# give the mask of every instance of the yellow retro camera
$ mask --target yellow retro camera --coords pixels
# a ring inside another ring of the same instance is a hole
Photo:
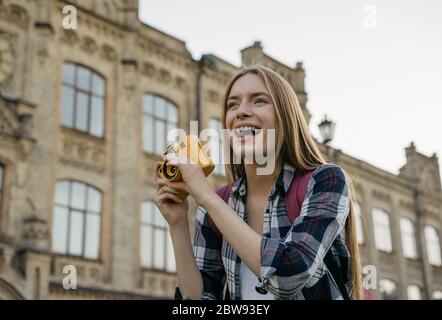
[[[215,166],[210,157],[210,152],[206,149],[205,145],[201,143],[197,137],[193,135],[189,135],[185,137],[185,138],[178,142],[168,146],[165,154],[175,153],[178,156],[185,156],[189,159],[194,163],[198,164],[202,169],[206,177],[214,170]],[[181,171],[175,166],[167,166],[165,161],[163,160],[158,170],[159,176],[165,178],[171,182],[182,181]]]

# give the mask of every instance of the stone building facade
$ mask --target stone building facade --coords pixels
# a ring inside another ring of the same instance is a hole
[[[155,191],[151,180],[151,169],[165,145],[165,130],[176,127],[188,130],[190,121],[198,121],[200,129],[219,126],[222,116],[222,99],[227,82],[239,68],[209,53],[198,60],[193,59],[184,42],[141,22],[138,18],[138,2],[134,0],[65,1],[57,0],[0,0],[0,299],[163,299],[172,297],[176,279],[167,228],[151,202]],[[437,155],[428,157],[418,152],[412,143],[406,150],[407,162],[397,175],[382,170],[342,152],[320,144],[320,148],[331,160],[341,164],[354,180],[358,193],[358,200],[365,222],[361,223],[361,248],[363,265],[376,265],[378,289],[371,291],[375,298],[439,298],[442,293],[442,268],[440,264],[440,235],[442,231],[442,195]],[[265,53],[260,42],[241,50],[243,66],[258,62],[273,68],[289,81],[296,91],[306,119],[310,119],[304,83],[305,73],[301,62],[292,67],[282,64]],[[70,4],[76,9],[77,30],[62,26],[74,12]],[[226,182],[221,170],[209,178],[214,187]],[[191,203],[189,219],[193,221],[196,206]]]

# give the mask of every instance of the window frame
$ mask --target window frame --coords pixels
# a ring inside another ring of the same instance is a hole
[[[94,186],[80,180],[64,179],[56,180],[52,213],[51,240],[51,253],[56,254],[94,261],[102,261],[102,247],[103,225],[103,192]],[[60,208],[67,209],[66,243],[65,245],[64,252],[56,251],[54,249],[54,238],[53,240],[55,208]],[[86,247],[87,217],[90,215],[98,215],[99,219],[98,253],[96,257],[89,257],[85,255]],[[81,256],[70,252],[71,222],[73,212],[81,212],[82,217],[81,242],[82,240]],[[73,194],[72,191],[72,185],[75,183],[82,185],[85,189],[84,200],[85,208],[81,209],[74,207],[72,203]],[[88,200],[88,192],[89,188],[92,189],[100,195],[100,211],[98,214],[87,208]],[[57,187],[58,183],[68,183],[67,205],[63,204],[57,203]]]
[[[429,265],[436,267],[441,267],[442,265],[442,258],[440,240],[439,234],[437,228],[432,225],[425,225],[424,230],[425,245],[426,249],[427,258]],[[436,253],[438,260],[437,262],[431,259],[435,256],[429,251],[433,249],[437,249],[438,252]],[[426,230],[432,230],[434,233],[435,238],[431,239],[427,239],[429,238],[428,231]]]
[[[413,284],[411,284],[407,286],[407,299],[410,300],[422,300],[422,290],[419,285]],[[410,297],[410,290],[413,290],[411,289],[416,289],[417,291],[411,294],[411,295],[416,293],[420,296],[419,297],[418,299],[411,299]]]
[[[76,131],[98,139],[104,139],[106,135],[106,120],[107,110],[106,106],[107,102],[107,78],[101,73],[83,64],[71,61],[65,61],[62,65],[61,78],[60,105],[60,112],[59,121],[61,127]],[[102,129],[102,135],[96,135],[92,133],[92,99],[93,97],[101,99],[103,104]],[[66,86],[73,91],[72,112],[72,125],[70,126],[63,124],[62,117],[63,107],[63,103],[62,99],[63,95],[63,91]],[[87,110],[87,117],[86,130],[83,130],[77,126],[76,122],[77,114],[77,97],[78,93],[86,95],[88,99]],[[89,77],[88,90],[79,87],[78,81],[78,70],[82,68],[85,69],[89,72]],[[93,92],[93,77],[95,76],[99,77],[103,82],[103,95],[101,96]],[[64,76],[64,66],[70,65],[74,67],[73,84],[66,82]]]
[[[414,222],[409,218],[405,217],[400,217],[400,229],[402,246],[403,256],[408,259],[416,260],[418,259],[418,255],[416,237],[416,230]],[[408,237],[412,240],[413,247],[412,250],[413,252],[410,254],[406,248],[406,243],[405,238]],[[406,222],[411,228],[410,230],[404,230]]]
[[[375,248],[380,251],[387,253],[393,253],[393,243],[390,217],[389,213],[385,210],[380,208],[374,208],[372,211],[373,226],[375,242]],[[387,223],[386,225],[378,221],[385,217],[387,218]],[[382,234],[382,239],[377,236]],[[387,235],[386,230],[388,230],[388,237]],[[388,238],[388,243],[385,242]],[[381,213],[384,216],[380,216]]]
[[[442,288],[441,290],[435,289],[437,290],[433,290],[431,297],[432,300],[442,300]]]
[[[358,245],[362,246],[363,245],[365,244],[365,233],[363,216],[361,207],[359,203],[355,202],[354,210],[356,222],[356,228]]]
[[[149,92],[145,92],[141,98],[141,135],[142,149],[144,153],[155,155],[160,155],[164,153],[169,143],[167,140],[168,129],[170,125],[175,129],[179,129],[179,109],[178,105],[171,100],[161,95],[154,93]],[[151,138],[153,142],[152,146],[152,150],[147,150],[145,146],[146,144],[144,134],[145,122],[145,118],[150,118],[152,121],[152,138]],[[164,143],[163,150],[157,150],[157,125],[160,121],[164,127]],[[159,116],[156,110],[157,106],[158,100],[165,105],[165,116],[163,117]],[[150,98],[152,102],[152,112],[145,111],[145,99]],[[176,122],[170,120],[169,118],[170,110],[170,109],[174,108],[176,116]]]
[[[398,286],[396,282],[391,279],[387,278],[383,278],[379,280],[379,292],[381,293],[383,301],[384,300],[397,300],[398,298]],[[394,286],[393,292],[390,294],[388,294],[392,297],[387,297],[387,299],[384,297],[385,293],[381,291],[381,282],[384,281],[390,283],[388,284],[393,284]]]
[[[164,225],[161,226],[155,222],[156,217],[155,216],[157,213],[163,219],[164,219],[155,204],[153,200],[144,200],[141,205],[140,218],[139,253],[140,265],[143,270],[158,271],[167,273],[172,274],[176,274],[176,263],[174,258],[172,271],[168,266],[169,250],[169,246],[172,253],[173,253],[173,246],[172,241],[170,237],[170,233],[169,228],[166,221],[164,221]],[[164,259],[162,262],[163,268],[158,268],[155,261],[156,257],[156,237],[155,235],[158,230],[161,232],[161,236],[164,237],[164,253],[163,255]],[[143,264],[143,230],[144,226],[148,228],[151,242],[149,246],[150,261],[150,265]],[[150,210],[149,215],[150,213],[150,222],[148,223],[143,221],[143,209],[145,204],[149,204]]]

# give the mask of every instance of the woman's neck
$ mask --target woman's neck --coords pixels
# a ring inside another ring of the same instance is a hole
[[[275,166],[275,169],[272,174],[268,175],[258,175],[256,170],[260,167],[255,164],[245,164],[245,170],[247,181],[247,193],[249,194],[267,196],[270,192],[277,178],[282,167],[282,164],[278,162]]]

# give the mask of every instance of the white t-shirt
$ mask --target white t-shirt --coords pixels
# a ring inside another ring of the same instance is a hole
[[[241,262],[240,271],[240,284],[241,300],[275,300],[274,296],[269,292],[265,295],[261,294],[256,291],[255,287],[259,284],[257,276],[252,272],[244,262]]]

